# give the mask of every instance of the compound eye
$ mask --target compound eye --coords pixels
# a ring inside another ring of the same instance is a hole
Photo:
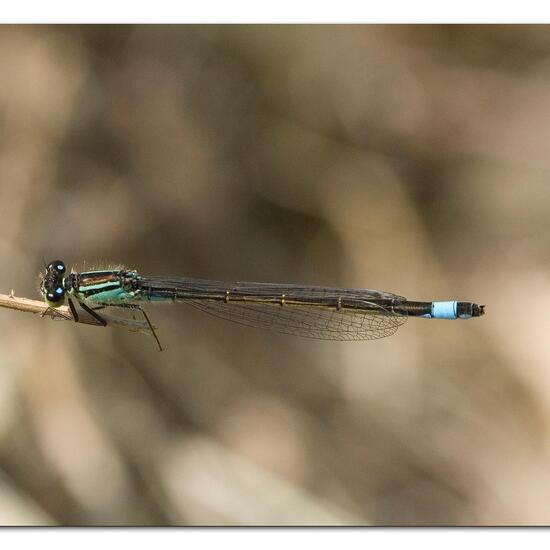
[[[64,296],[65,292],[63,288],[62,287],[58,287],[52,292],[47,292],[46,297],[46,299],[49,303],[54,304],[58,304],[63,302],[64,300]]]
[[[64,262],[60,260],[56,260],[52,262],[47,266],[48,271],[52,271],[60,275],[64,274],[66,270],[66,268]]]

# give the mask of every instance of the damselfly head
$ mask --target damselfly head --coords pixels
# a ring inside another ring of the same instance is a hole
[[[47,265],[45,274],[42,277],[40,284],[40,289],[43,296],[48,305],[52,307],[59,307],[64,303],[65,297],[65,291],[63,283],[63,276],[66,270],[64,262],[60,260],[55,260]]]

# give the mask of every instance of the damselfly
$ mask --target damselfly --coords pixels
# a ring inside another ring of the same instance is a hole
[[[40,289],[47,304],[55,309],[67,300],[74,319],[79,319],[73,300],[97,320],[98,324],[107,325],[98,310],[107,307],[133,308],[141,311],[161,349],[159,340],[142,306],[145,302],[183,302],[210,314],[245,325],[270,329],[283,333],[327,340],[370,340],[390,336],[410,317],[445,319],[467,319],[484,315],[484,306],[469,302],[453,301],[422,302],[409,300],[393,293],[366,289],[349,289],[289,284],[254,283],[240,282],[230,283],[179,277],[142,276],[135,271],[121,268],[67,273],[65,265],[60,259],[49,263],[41,277]]]

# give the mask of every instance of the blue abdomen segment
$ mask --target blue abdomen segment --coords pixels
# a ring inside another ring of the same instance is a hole
[[[431,309],[431,317],[437,319],[455,319],[458,317],[457,306],[457,301],[443,301],[441,302],[432,302]]]
[[[485,306],[470,302],[452,301],[443,301],[439,302],[406,302],[404,309],[408,315],[416,316],[431,319],[468,319],[484,315],[485,311]]]
[[[458,301],[442,301],[440,302],[431,302],[431,310],[429,314],[428,313],[421,316],[427,318],[442,319],[458,319]]]

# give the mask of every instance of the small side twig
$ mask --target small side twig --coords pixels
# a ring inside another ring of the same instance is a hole
[[[0,307],[31,313],[38,314],[42,317],[48,317],[75,321],[70,310],[67,306],[61,306],[52,310],[45,302],[14,296],[13,291],[10,295],[0,294]],[[126,319],[105,314],[102,311],[101,316],[107,322],[107,326],[122,328],[129,330],[149,333],[147,322],[131,319]],[[80,312],[78,322],[95,326],[100,326],[94,318],[83,310],[81,315]]]

